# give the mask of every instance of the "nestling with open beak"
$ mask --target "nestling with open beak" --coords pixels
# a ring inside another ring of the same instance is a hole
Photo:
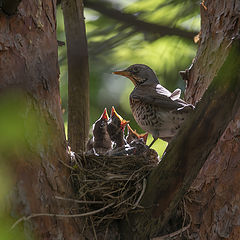
[[[146,145],[148,134],[149,133],[138,134],[135,129],[134,131],[130,126],[129,123],[127,126],[128,130],[128,134],[126,138],[127,143],[130,144],[133,140],[142,139],[143,139],[143,140]]]
[[[112,148],[112,142],[107,130],[107,123],[109,119],[107,112],[107,110],[105,107],[104,111],[99,119],[94,123],[93,128],[93,148],[94,154],[99,155],[103,155]]]
[[[114,107],[112,107],[111,116],[108,122],[107,130],[111,139],[115,144],[115,146],[116,148],[121,147],[125,145],[124,135],[124,131],[125,127],[129,121],[124,120],[116,111]]]
[[[143,64],[134,64],[124,70],[114,72],[114,74],[125,76],[131,80],[135,87],[130,96],[130,106],[134,117],[136,121],[143,130],[151,133],[154,139],[152,143],[148,146],[151,147],[155,141],[159,138],[165,141],[170,142],[177,133],[185,120],[194,109],[193,105],[187,103],[180,98],[181,90],[177,89],[173,92],[171,92],[159,84],[159,80],[153,70],[149,67]]]

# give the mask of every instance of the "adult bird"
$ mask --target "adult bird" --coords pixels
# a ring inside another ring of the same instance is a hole
[[[172,138],[176,135],[185,119],[186,119],[193,110],[194,106],[185,102],[184,100],[180,99],[181,91],[180,89],[177,89],[173,92],[171,92],[162,86],[161,86],[157,77],[153,70],[149,67],[143,64],[135,64],[128,67],[127,69],[119,71],[115,71],[114,74],[122,75],[130,79],[133,83],[135,87],[133,91],[131,92],[129,100],[130,100],[130,106],[134,117],[139,126],[144,130],[152,134],[154,140],[152,142],[149,146],[149,149],[158,138],[159,138],[165,141],[170,142]]]

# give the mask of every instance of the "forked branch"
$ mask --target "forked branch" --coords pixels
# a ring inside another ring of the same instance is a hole
[[[221,136],[236,112],[240,105],[240,70],[239,66],[240,58],[240,41],[235,39],[229,54],[225,62],[217,75],[214,79],[197,106],[195,111],[188,121],[184,125],[179,134],[171,143],[168,147],[164,156],[158,167],[152,172],[148,179],[146,191],[140,204],[146,209],[143,213],[131,214],[128,217],[128,221],[123,222],[122,225],[125,229],[123,239],[146,239],[157,235],[166,225],[169,219],[173,214],[178,204],[193,182],[209,155],[216,145]]]

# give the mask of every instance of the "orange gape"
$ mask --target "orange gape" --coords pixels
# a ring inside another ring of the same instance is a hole
[[[92,140],[93,144],[93,148],[94,154],[99,155],[103,155],[112,148],[112,144],[111,139],[107,131],[107,125],[109,118],[107,113],[107,109],[105,107],[104,111],[99,119],[94,123],[93,128],[93,138]]]
[[[134,140],[139,139],[143,139],[143,140],[146,145],[148,134],[149,133],[138,134],[135,129],[134,131],[130,126],[129,123],[127,126],[128,130],[128,134],[126,138],[127,143],[131,143]]]
[[[125,127],[129,122],[121,117],[116,111],[114,107],[112,107],[111,116],[108,122],[108,125],[107,129],[110,137],[113,142],[114,142],[116,146],[114,147],[121,147],[125,145],[124,132]]]

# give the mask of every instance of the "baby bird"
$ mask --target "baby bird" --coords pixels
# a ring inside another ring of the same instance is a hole
[[[114,107],[112,107],[111,116],[108,122],[107,126],[107,130],[109,135],[111,139],[115,144],[115,146],[116,148],[121,147],[125,145],[124,132],[125,127],[129,122],[122,118],[116,111]]]
[[[134,131],[130,126],[129,123],[127,126],[128,130],[128,134],[126,138],[127,143],[130,144],[133,140],[142,139],[143,139],[143,140],[146,145],[148,134],[149,133],[138,134],[135,129]]]
[[[107,109],[105,108],[103,113],[99,119],[94,123],[93,128],[93,151],[95,155],[103,155],[112,148],[112,144],[111,139],[108,133],[107,128],[107,124],[109,120],[109,117],[107,113]]]

